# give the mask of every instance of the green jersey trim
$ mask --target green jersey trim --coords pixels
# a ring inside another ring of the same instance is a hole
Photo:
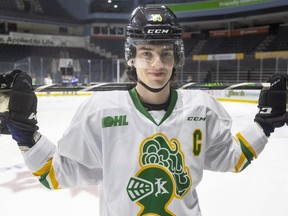
[[[141,113],[156,125],[158,126],[162,124],[171,114],[175,106],[177,101],[178,95],[176,90],[171,88],[171,97],[169,105],[167,110],[165,114],[159,123],[160,124],[157,124],[153,117],[150,114],[142,104],[140,99],[136,90],[136,88],[134,88],[128,91],[134,104],[137,110]]]

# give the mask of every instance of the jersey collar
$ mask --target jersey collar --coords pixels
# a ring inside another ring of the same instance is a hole
[[[147,110],[142,104],[140,100],[137,92],[135,88],[132,89],[128,91],[132,100],[137,110],[139,111],[157,126],[161,125],[171,114],[176,104],[178,96],[177,92],[175,89],[171,88],[171,96],[170,103],[165,114],[159,123],[160,124],[157,124],[153,117],[150,114]]]

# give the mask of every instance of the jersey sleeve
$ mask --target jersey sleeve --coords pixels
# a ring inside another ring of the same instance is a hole
[[[24,159],[27,166],[33,173],[34,175],[39,177],[39,181],[45,186],[50,189],[55,189],[71,187],[85,186],[98,184],[102,179],[101,147],[101,143],[99,138],[99,134],[97,134],[97,125],[94,118],[89,113],[89,103],[83,103],[76,113],[68,128],[65,132],[63,136],[59,141],[57,147],[43,135],[33,148],[23,154]]]
[[[207,111],[208,120],[207,125],[206,150],[206,154],[204,167],[208,170],[225,172],[229,171],[234,172],[239,172],[246,168],[251,162],[254,159],[261,153],[265,146],[268,141],[267,138],[260,127],[256,123],[252,122],[245,128],[239,132],[235,135],[231,133],[232,120],[229,115],[222,106],[219,102],[212,98],[209,98],[209,105]]]

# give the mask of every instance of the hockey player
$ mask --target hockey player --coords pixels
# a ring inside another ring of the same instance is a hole
[[[160,215],[201,216],[196,189],[202,178],[203,170],[230,172],[241,172],[255,158],[261,153],[274,129],[287,123],[286,102],[286,89],[287,75],[278,73],[272,77],[271,89],[261,91],[259,107],[261,109],[250,126],[233,136],[230,131],[232,122],[230,117],[218,101],[209,95],[199,90],[176,90],[171,87],[171,82],[177,73],[177,69],[183,65],[184,53],[181,29],[174,14],[167,7],[145,7],[139,6],[132,14],[127,27],[125,49],[128,76],[136,82],[136,87],[128,91],[117,91],[97,92],[81,105],[68,128],[56,146],[47,138],[39,133],[36,119],[37,101],[31,85],[31,78],[23,71],[14,71],[1,76],[2,82],[11,89],[8,106],[2,113],[2,128],[7,127],[23,152],[23,156],[27,166],[46,188],[54,189],[101,184],[101,216],[111,216]]]

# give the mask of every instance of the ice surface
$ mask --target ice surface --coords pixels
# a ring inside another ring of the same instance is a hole
[[[287,216],[288,212],[288,126],[286,126],[274,132],[269,140],[269,143],[262,154],[245,170],[241,173],[237,174],[233,173],[225,173],[205,172],[203,179],[198,188],[198,193],[203,216]],[[99,216],[99,202],[98,189],[96,186],[87,188],[67,189],[52,191],[47,190],[39,184],[36,178],[26,169],[16,143],[8,136],[2,135],[0,138],[0,216],[6,216],[25,215],[34,216],[38,215],[45,216],[55,215],[76,216]],[[56,143],[68,125],[79,104],[88,97],[67,96],[63,97],[39,97],[38,119],[40,131]],[[234,133],[252,121],[257,110],[255,104],[222,102],[223,105],[231,115],[234,121],[233,126]]]

